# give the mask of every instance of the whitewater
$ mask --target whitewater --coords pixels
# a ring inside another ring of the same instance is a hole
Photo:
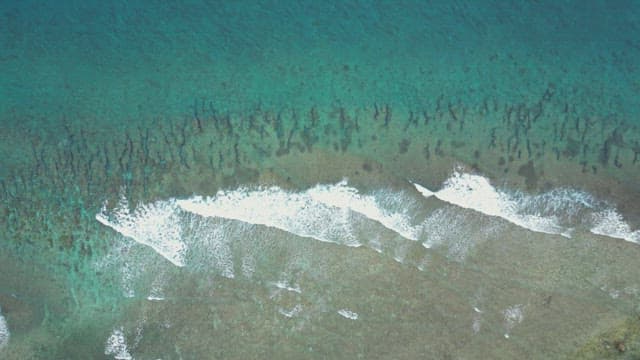
[[[189,249],[186,238],[193,233],[193,220],[184,220],[193,217],[231,220],[254,226],[266,226],[299,236],[351,247],[358,247],[367,244],[378,251],[374,244],[377,232],[371,230],[375,225],[405,240],[421,242],[426,249],[434,245],[434,234],[443,232],[442,222],[457,216],[445,215],[446,211],[442,207],[422,218],[416,215],[421,206],[420,198],[435,198],[444,203],[503,220],[526,230],[570,238],[576,227],[586,228],[594,234],[640,243],[640,231],[632,229],[615,207],[580,190],[562,188],[534,195],[497,188],[485,177],[455,170],[438,191],[432,191],[415,182],[410,182],[415,191],[382,189],[371,193],[364,193],[349,184],[346,179],[334,184],[320,184],[303,191],[286,190],[277,186],[263,187],[240,187],[230,190],[221,190],[212,196],[193,196],[189,198],[161,200],[148,204],[140,204],[132,211],[124,195],[115,208],[108,210],[106,204],[96,216],[96,220],[135,242],[149,247],[176,266],[186,266]],[[224,253],[228,235],[221,226],[207,228],[208,234],[201,236]]]

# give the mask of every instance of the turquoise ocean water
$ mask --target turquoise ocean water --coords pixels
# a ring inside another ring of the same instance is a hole
[[[167,3],[147,1],[86,2],[2,1],[0,12],[0,359],[275,359],[338,358],[395,359],[634,358],[640,356],[640,9],[637,1],[358,1],[196,1]]]

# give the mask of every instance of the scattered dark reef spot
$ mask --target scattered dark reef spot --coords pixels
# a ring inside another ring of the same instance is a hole
[[[536,174],[532,159],[527,164],[520,166],[517,173],[525,178],[525,182],[527,189],[531,190],[536,188],[539,176]]]
[[[425,159],[429,160],[431,155],[428,143],[423,149],[423,152]]]
[[[572,158],[576,157],[580,152],[580,143],[576,140],[569,137],[567,140],[566,146],[564,150],[563,151],[563,155],[567,157]]]
[[[399,152],[400,154],[404,154],[407,153],[411,142],[407,139],[403,139],[399,144]]]
[[[284,147],[280,147],[276,152],[276,156],[279,157],[290,154],[289,153],[289,149],[288,149]]]
[[[451,146],[454,148],[458,149],[463,147],[467,144],[466,143],[462,141],[458,141],[455,140],[451,141]]]

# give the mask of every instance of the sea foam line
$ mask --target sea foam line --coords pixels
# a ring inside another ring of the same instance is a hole
[[[194,229],[194,219],[210,217],[240,221],[248,224],[270,226],[300,236],[313,238],[322,241],[352,246],[361,246],[361,232],[368,229],[366,221],[371,220],[409,240],[417,240],[422,231],[422,224],[412,225],[408,207],[409,201],[407,194],[383,189],[372,195],[362,194],[355,188],[347,185],[347,179],[335,184],[319,185],[301,192],[290,192],[276,186],[250,189],[243,187],[232,190],[221,190],[211,197],[194,196],[187,199],[169,199],[141,205],[130,211],[128,201],[123,195],[115,209],[107,210],[106,203],[95,217],[97,221],[140,244],[150,247],[176,266],[185,266],[188,243],[226,236],[224,228],[217,225]],[[202,235],[195,240],[192,236],[182,239],[183,234],[194,232]],[[209,241],[217,244],[221,241]]]
[[[343,180],[335,185],[317,185],[307,191],[311,198],[321,203],[343,209],[349,209],[381,224],[385,227],[395,232],[408,239],[416,241],[418,239],[420,228],[415,226],[411,225],[408,215],[404,213],[390,211],[380,206],[375,196],[360,194],[356,188],[347,186],[347,181]],[[384,192],[381,196],[385,198],[401,196],[401,193],[394,193]]]
[[[531,231],[559,235],[570,237],[575,225],[582,224],[595,234],[621,239],[640,244],[640,230],[633,231],[629,225],[615,208],[603,201],[599,201],[589,194],[585,192],[573,189],[561,188],[537,195],[527,195],[519,192],[509,193],[497,189],[491,185],[488,179],[482,176],[454,171],[451,177],[445,181],[441,190],[437,191],[432,191],[416,183],[411,182],[418,192],[427,198],[433,196],[441,200],[463,208],[471,209],[487,215],[498,217]]]
[[[358,313],[352,311],[348,309],[341,309],[337,311],[339,315],[340,315],[345,318],[352,320],[357,320],[359,317]]]
[[[594,234],[607,236],[621,239],[640,244],[640,230],[632,231],[628,223],[624,222],[622,215],[614,209],[606,209],[593,215],[594,225],[590,230]]]
[[[344,244],[350,246],[361,246],[354,235],[348,212],[341,212],[336,209],[314,201],[303,193],[293,193],[287,192],[277,187],[272,187],[253,190],[242,188],[231,191],[220,191],[213,197],[196,196],[191,198],[177,201],[178,206],[185,211],[205,217],[216,217],[230,219],[258,225],[270,226],[299,236],[312,238],[326,242]]]
[[[516,225],[532,231],[569,237],[571,229],[559,225],[556,216],[543,216],[533,213],[519,213],[520,208],[518,200],[513,196],[498,190],[492,186],[487,178],[477,175],[462,173],[455,171],[451,177],[446,180],[442,189],[434,192],[416,183],[412,183],[416,189],[425,197],[434,196],[441,200],[460,207],[474,210],[490,216],[500,217]]]
[[[361,246],[360,240],[356,238],[353,226],[354,213],[361,215],[410,240],[417,240],[421,227],[411,225],[409,217],[404,213],[389,211],[381,206],[375,196],[360,194],[357,189],[347,186],[346,179],[336,184],[328,185],[319,185],[302,192],[290,192],[277,187],[251,189],[241,188],[230,191],[220,191],[213,197],[196,196],[191,198],[177,201],[177,205],[185,211],[207,217],[218,217],[237,220],[249,223],[274,227],[300,236],[309,237],[322,241],[342,244],[350,246]],[[398,195],[385,193],[386,197]]]
[[[179,210],[174,201],[159,201],[151,204],[141,205],[136,208],[132,214],[129,210],[129,206],[126,198],[122,196],[118,205],[110,214],[106,211],[106,203],[99,213],[95,215],[96,220],[106,226],[110,227],[119,233],[153,249],[159,254],[177,266],[181,267],[185,265],[184,259],[187,248],[181,238],[182,229],[179,219]]]

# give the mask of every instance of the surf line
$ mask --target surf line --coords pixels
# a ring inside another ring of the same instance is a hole
[[[375,222],[409,240],[418,240],[420,228],[411,224],[411,219],[406,212],[386,208],[380,204],[402,194],[383,193],[381,200],[373,195],[362,194],[355,188],[348,185],[346,179],[335,184],[319,185],[300,192],[290,192],[276,186],[251,189],[244,187],[229,191],[219,191],[215,196],[209,197],[196,196],[177,201],[178,206],[184,211],[205,217],[218,217],[277,228],[300,236],[309,237],[322,241],[357,247],[363,245],[356,236],[355,225],[351,216],[357,214],[365,219]]]
[[[445,181],[442,189],[438,191],[432,191],[421,185],[409,180],[416,190],[426,198],[435,197],[445,202],[464,208],[469,209],[491,216],[499,217],[516,225],[531,231],[561,236],[570,238],[572,229],[564,227],[558,224],[556,218],[540,216],[535,214],[519,214],[517,200],[510,195],[500,191],[491,185],[487,178],[477,175],[462,173],[455,171],[451,177]]]
[[[182,228],[178,214],[179,209],[174,201],[158,201],[154,203],[140,205],[131,214],[127,199],[122,195],[119,203],[112,213],[108,213],[105,203],[99,213],[95,214],[95,219],[102,224],[131,239],[140,244],[151,247],[157,253],[178,267],[185,267],[185,255],[187,251],[187,246],[182,240]]]
[[[371,194],[363,194],[344,179],[336,184],[317,185],[304,191],[292,192],[276,186],[251,188],[243,186],[233,190],[220,190],[213,196],[204,197],[195,195],[186,199],[171,198],[147,204],[140,204],[134,209],[130,209],[128,201],[123,194],[114,209],[107,210],[107,204],[94,216],[97,221],[135,242],[152,248],[157,253],[178,267],[186,266],[189,239],[184,237],[188,225],[183,216],[193,215],[206,218],[219,218],[276,228],[295,235],[353,247],[365,245],[360,241],[360,233],[366,226],[364,222],[373,221],[407,239],[417,241],[422,227],[412,224],[412,219],[406,209],[389,208],[388,203],[402,203],[402,193],[387,191]]]

